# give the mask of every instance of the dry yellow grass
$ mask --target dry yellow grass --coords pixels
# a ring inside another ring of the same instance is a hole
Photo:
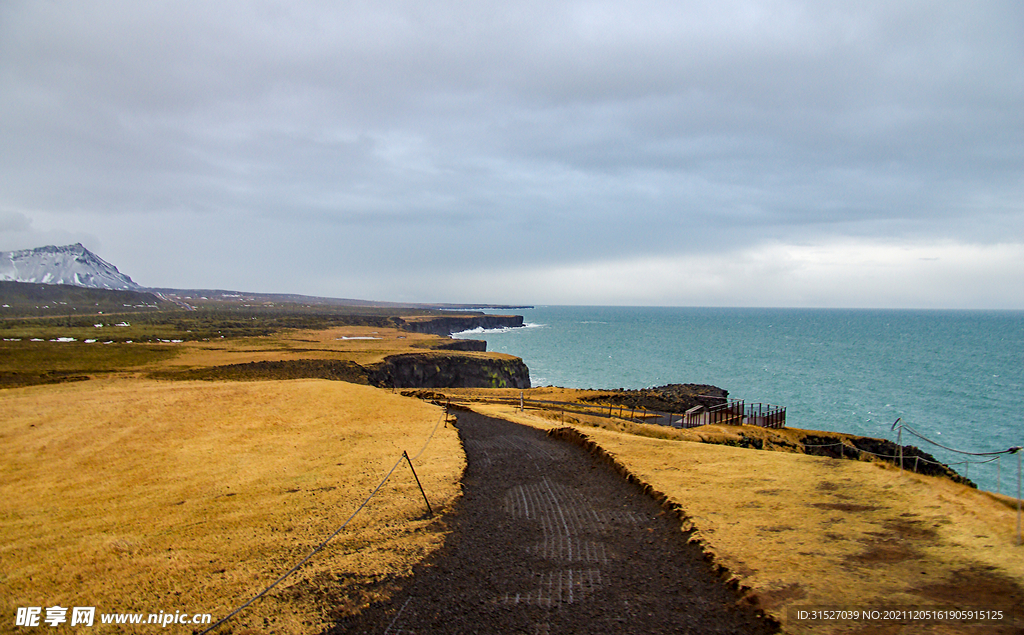
[[[11,630],[17,606],[95,606],[98,612],[199,612],[221,617],[291,568],[350,516],[406,449],[414,457],[435,429],[436,433],[415,466],[435,510],[447,510],[456,498],[465,461],[454,428],[444,426],[439,408],[370,387],[318,380],[231,383],[110,380],[0,391],[0,441],[5,449],[0,471],[0,616],[0,630]],[[223,632],[318,632],[333,612],[356,609],[377,594],[387,594],[390,578],[409,574],[412,564],[442,543],[445,531],[440,520],[426,518],[424,504],[407,465],[403,465],[357,519],[306,566],[228,624]]]
[[[1019,611],[1024,580],[1024,549],[1016,545],[1016,511],[992,496],[943,479],[907,473],[881,464],[646,437],[584,425],[572,424],[643,481],[681,507],[701,544],[765,610],[779,619],[788,633],[993,633],[992,626],[966,625],[890,626],[851,623],[829,626],[813,626],[790,619],[789,609],[800,606],[863,608],[910,607],[994,608]],[[517,413],[505,406],[480,406],[473,409],[547,429],[563,424],[536,413]]]
[[[319,330],[283,331],[270,336],[206,342],[189,342],[179,345],[179,356],[157,365],[162,368],[205,367],[260,361],[311,359],[325,359],[350,361],[363,365],[381,362],[386,356],[404,352],[422,350],[440,339],[437,335],[413,333],[389,328],[353,326]]]

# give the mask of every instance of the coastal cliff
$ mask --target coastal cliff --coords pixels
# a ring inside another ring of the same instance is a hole
[[[497,315],[469,314],[463,316],[419,317],[395,318],[399,328],[407,331],[447,336],[456,333],[480,328],[485,329],[517,328],[524,326],[524,317],[517,315]]]
[[[315,378],[369,385],[384,388],[530,388],[529,370],[520,358],[499,354],[483,354],[473,351],[437,351],[420,353],[406,353],[389,356],[379,363],[363,366],[350,361],[317,359],[259,361],[177,371],[153,371],[148,376],[160,379],[257,381],[262,380]]]
[[[469,353],[457,354],[427,353],[410,353],[389,356],[382,362],[368,369],[369,384],[381,387],[410,388],[452,388],[469,387],[530,389],[529,370],[521,359],[512,356],[495,354],[482,355]]]
[[[358,344],[347,343],[338,347],[329,358],[324,356],[325,351],[317,340],[302,338],[291,340],[289,352],[293,354],[313,343],[309,358],[267,360],[252,360],[207,367],[152,371],[150,377],[166,379],[236,380],[247,381],[281,379],[316,378],[370,385],[385,388],[531,388],[529,370],[521,359],[500,353],[486,353],[486,341],[451,339],[449,333],[476,328],[509,328],[523,325],[523,316],[498,316],[472,314],[463,316],[390,317],[387,327],[374,323],[360,326],[399,329],[382,337],[383,330],[368,337],[362,329],[352,331]],[[334,333],[328,341],[332,343],[343,340]],[[408,337],[401,331],[428,334]],[[375,350],[369,357],[364,352],[367,346]]]

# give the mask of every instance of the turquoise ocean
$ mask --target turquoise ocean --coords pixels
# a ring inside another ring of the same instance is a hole
[[[988,311],[703,308],[544,306],[514,311],[525,316],[526,328],[468,332],[457,337],[487,340],[489,350],[520,356],[530,369],[532,384],[580,388],[641,388],[674,383],[707,383],[726,389],[732,399],[786,406],[789,427],[842,432],[898,440],[891,424],[898,418],[924,436],[947,447],[972,452],[990,452],[1024,444],[1024,311]],[[905,434],[902,443],[916,445],[975,481],[983,489],[1016,495],[1018,456],[1006,454],[998,461],[958,454]]]

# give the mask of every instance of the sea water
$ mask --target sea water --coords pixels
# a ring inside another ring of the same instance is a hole
[[[726,389],[732,399],[786,406],[789,427],[834,431],[898,440],[892,425],[897,419],[933,442],[965,452],[992,452],[1024,444],[1024,311],[969,311],[606,307],[546,306],[515,311],[524,315],[527,328],[459,334],[463,337],[488,340],[488,349],[521,357],[529,367],[533,386],[550,385],[579,388],[641,388],[673,383],[711,384]],[[902,443],[917,445],[988,490],[1016,495],[1018,456],[1005,455],[997,461],[980,463],[991,458],[956,453],[916,437],[904,429]]]

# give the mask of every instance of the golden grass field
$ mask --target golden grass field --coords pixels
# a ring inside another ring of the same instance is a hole
[[[571,426],[594,441],[632,474],[678,506],[686,517],[685,528],[748,595],[748,599],[781,621],[786,633],[972,633],[1019,632],[978,625],[928,625],[906,626],[873,624],[809,625],[791,619],[790,609],[803,606],[859,608],[901,607],[998,608],[1020,612],[1024,601],[1024,547],[1017,546],[1016,509],[1005,500],[941,478],[916,475],[885,464],[742,448],[636,434],[576,421],[562,422],[558,413],[518,412],[510,406],[478,405],[473,410],[545,429]],[[735,433],[736,426],[709,426],[698,429],[706,436]]]
[[[393,354],[427,349],[433,343],[439,342],[440,338],[434,335],[414,333],[391,328],[354,326],[320,330],[285,331],[272,336],[245,338],[215,342],[185,342],[176,357],[160,364],[161,368],[201,368],[254,361],[267,361],[309,359],[325,359],[351,361],[363,365],[376,363]]]
[[[17,606],[95,606],[98,612],[172,612],[213,613],[214,621],[257,593],[304,557],[352,514],[405,451],[414,457],[437,430],[415,465],[435,511],[451,509],[465,463],[455,429],[444,425],[441,408],[365,386],[319,380],[251,382],[165,382],[117,378],[0,391],[0,437],[5,451],[0,473],[0,589],[0,630],[11,631]],[[317,633],[335,617],[386,593],[393,578],[410,574],[411,565],[442,543],[446,530],[438,515],[427,519],[424,501],[404,463],[359,516],[304,568],[222,628],[221,632]]]

